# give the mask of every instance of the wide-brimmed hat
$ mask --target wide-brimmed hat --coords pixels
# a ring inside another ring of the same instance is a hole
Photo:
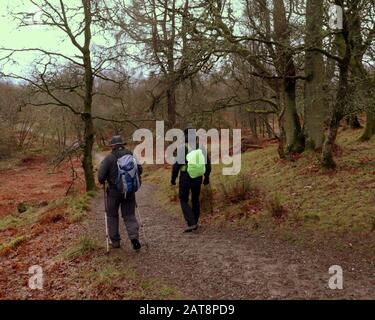
[[[125,143],[120,135],[116,135],[118,136],[113,136],[110,142],[110,146],[115,146],[126,145],[126,143]]]

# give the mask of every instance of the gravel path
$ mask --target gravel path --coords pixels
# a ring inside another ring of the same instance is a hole
[[[247,232],[230,228],[220,228],[216,226],[202,226],[198,232],[193,234],[182,234],[184,224],[181,214],[172,215],[165,212],[153,197],[155,186],[145,184],[137,194],[139,206],[150,246],[148,251],[145,247],[138,253],[133,252],[124,232],[123,223],[121,229],[123,240],[124,261],[130,261],[145,276],[159,279],[162,283],[179,291],[184,298],[191,299],[352,299],[375,299],[375,270],[369,266],[361,268],[336,253],[321,251],[316,253],[308,252],[287,242],[259,236],[253,236]],[[328,285],[329,276],[328,268],[333,265],[341,265],[344,270],[344,290],[329,290]],[[93,207],[96,232],[102,232],[104,242],[104,221],[101,225],[103,214],[103,197],[98,197],[94,202]]]

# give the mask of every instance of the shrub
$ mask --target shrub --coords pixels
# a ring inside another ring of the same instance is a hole
[[[268,200],[268,204],[267,207],[269,212],[273,218],[278,219],[282,218],[286,213],[286,209],[285,208],[282,204],[280,198],[281,197],[277,194],[275,194],[272,198]]]
[[[28,205],[26,203],[22,202],[20,202],[19,204],[18,202],[17,209],[18,213],[25,213],[28,209]]]
[[[93,239],[86,235],[84,235],[71,247],[66,250],[60,257],[61,258],[68,260],[73,260],[79,257],[80,257],[84,256],[101,248],[101,246],[96,239]]]
[[[46,212],[46,213],[40,216],[38,220],[40,224],[45,224],[56,223],[60,221],[65,220],[66,214],[66,212],[64,212],[64,208],[56,208]]]
[[[14,135],[14,134],[10,128],[6,126],[6,124],[0,119],[1,134],[0,137],[0,160],[2,159],[6,159],[10,157],[16,149],[16,141]]]
[[[168,197],[170,202],[178,202],[179,198],[178,191],[177,191],[178,189],[173,187],[169,189],[168,193]]]
[[[221,192],[226,200],[232,203],[237,203],[251,198],[253,193],[254,188],[253,187],[249,176],[242,174],[234,178],[226,177],[226,181],[220,180]]]
[[[201,198],[201,212],[205,214],[212,214],[213,212],[213,194],[211,186],[210,185],[208,186],[202,187]]]

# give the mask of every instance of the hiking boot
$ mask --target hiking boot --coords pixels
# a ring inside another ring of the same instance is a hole
[[[198,226],[196,225],[192,225],[194,226],[190,226],[185,229],[184,233],[190,233],[198,229]]]
[[[132,239],[131,242],[134,250],[137,251],[141,249],[141,245],[138,239]]]
[[[111,245],[113,249],[117,249],[121,247],[120,242],[121,241],[115,241],[111,243]]]

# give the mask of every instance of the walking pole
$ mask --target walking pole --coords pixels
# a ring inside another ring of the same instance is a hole
[[[137,202],[136,203],[136,210],[138,217],[139,222],[141,227],[143,236],[145,243],[147,249],[149,249],[149,245],[145,230],[144,224],[143,224],[141,216],[139,210]]]
[[[107,196],[105,184],[104,182],[103,188],[104,194],[105,212],[104,217],[105,215],[105,223],[106,241],[106,252],[108,255],[109,251],[109,240],[108,227],[107,210]]]

